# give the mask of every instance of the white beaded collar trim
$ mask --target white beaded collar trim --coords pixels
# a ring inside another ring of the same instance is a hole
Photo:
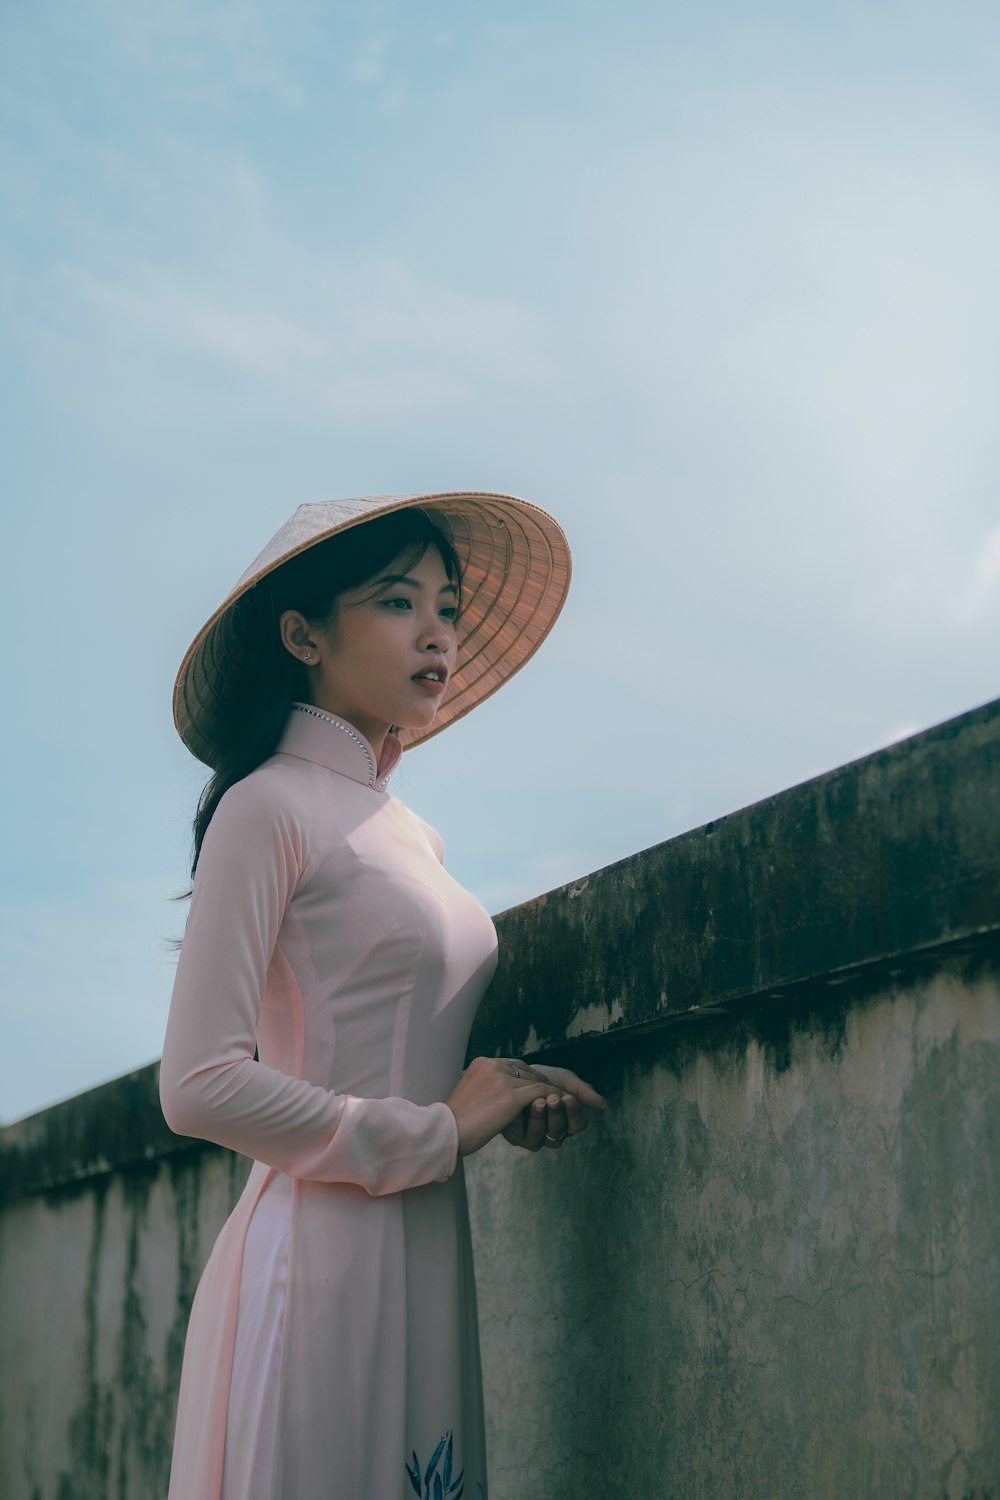
[[[322,712],[313,707],[296,702],[291,705],[292,709],[305,713],[329,723],[342,730],[357,744],[364,754],[368,765],[369,787],[381,791],[389,780],[388,774],[376,783],[376,766],[371,751],[366,742],[354,728],[342,720]]]

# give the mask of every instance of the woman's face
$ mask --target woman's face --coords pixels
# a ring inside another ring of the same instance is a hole
[[[354,724],[379,752],[390,724],[413,729],[427,728],[433,721],[457,656],[457,591],[448,576],[438,549],[430,545],[417,563],[405,567],[405,556],[392,561],[374,578],[338,597],[331,623],[326,628],[310,627],[299,612],[286,611],[280,622],[285,645],[301,660],[311,652],[309,669],[312,703]],[[417,677],[436,669],[445,680],[435,684]]]

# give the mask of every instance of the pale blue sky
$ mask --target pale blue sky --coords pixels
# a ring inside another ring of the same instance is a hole
[[[997,391],[1000,372],[1000,109],[996,86],[1000,17],[994,4],[552,3],[369,5],[221,0],[35,0],[0,15],[0,277],[5,478],[4,976],[0,1119],[9,1120],[152,1060],[160,1048],[174,964],[164,939],[182,931],[191,815],[205,773],[176,738],[170,716],[171,681],[190,638],[268,537],[300,502],[358,494],[477,487],[523,494],[560,517],[574,546],[575,586],[550,642],[503,692],[404,762],[391,786],[443,832],[450,868],[494,912],[996,696],[1000,602]]]

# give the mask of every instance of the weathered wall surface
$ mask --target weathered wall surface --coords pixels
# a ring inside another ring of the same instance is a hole
[[[835,1500],[854,1495],[904,1500],[1000,1500],[1000,747],[1000,704],[993,704],[548,894],[500,916],[501,967],[477,1023],[472,1051],[563,1060],[597,1083],[610,1105],[580,1140],[533,1157],[496,1142],[467,1162],[476,1246],[494,1500],[590,1495]],[[184,1330],[197,1276],[249,1170],[243,1157],[173,1136],[159,1114],[155,1065],[6,1127],[0,1224],[0,1492],[4,1500],[164,1500]]]
[[[232,1153],[213,1148],[183,1152],[16,1199],[0,1217],[0,1495],[9,1500],[164,1500],[166,1494],[180,1364],[187,1317],[197,1280],[218,1230],[242,1188],[250,1164]],[[87,1097],[100,1104],[97,1089]]]
[[[751,1019],[603,1050],[589,1062],[610,1107],[573,1146],[529,1160],[495,1142],[469,1163],[488,1404],[491,1481],[496,1498],[585,1495],[841,1500],[849,1496],[937,1500],[1000,1494],[1000,976],[958,962],[903,990],[887,988],[779,1029]]]

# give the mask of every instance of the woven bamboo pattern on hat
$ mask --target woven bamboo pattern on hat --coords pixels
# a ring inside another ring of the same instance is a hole
[[[422,730],[400,729],[400,737],[405,749],[429,739],[498,690],[533,655],[553,625],[565,600],[571,578],[571,556],[563,529],[546,511],[518,497],[488,492],[449,492],[406,496],[381,496],[301,505],[260,552],[189,646],[175,680],[173,699],[174,723],[184,743],[204,763],[215,766],[232,699],[238,696],[242,674],[248,667],[234,607],[261,579],[301,551],[345,529],[397,509],[417,506],[445,519],[463,568],[463,609],[459,622],[457,663],[432,725]]]

